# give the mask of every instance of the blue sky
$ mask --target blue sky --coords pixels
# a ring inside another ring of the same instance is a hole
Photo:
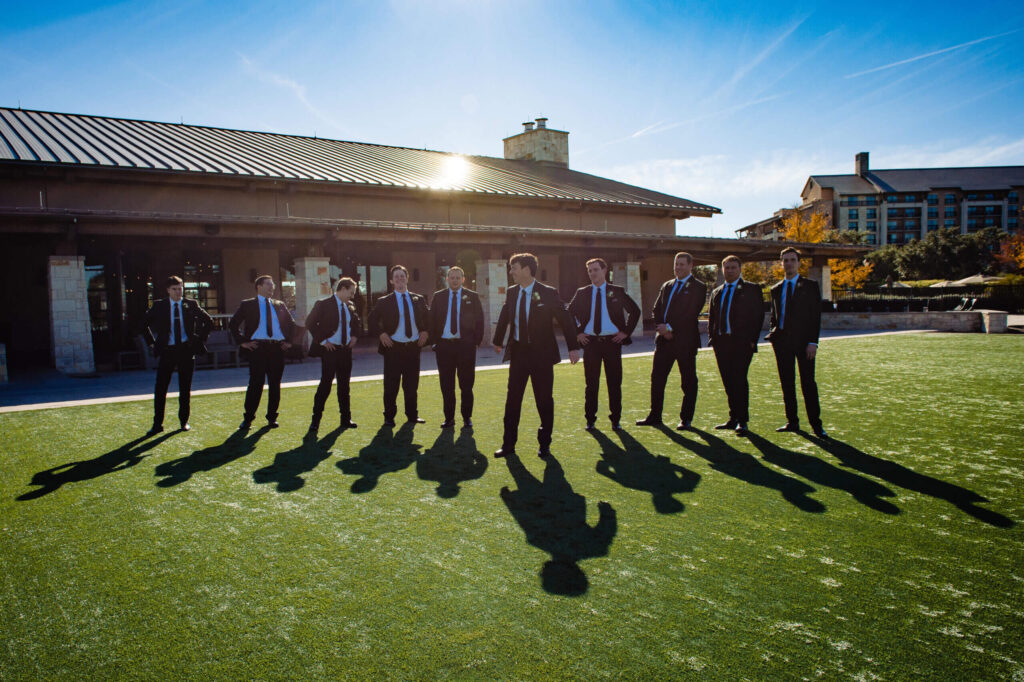
[[[3,2],[0,24],[0,105],[300,134],[498,156],[502,138],[522,130],[520,122],[547,115],[550,127],[570,131],[570,167],[719,206],[723,216],[679,222],[679,233],[729,237],[733,230],[795,203],[810,173],[852,173],[855,152],[870,151],[872,168],[1024,164],[1024,4],[1017,2],[792,3],[488,1],[221,2]]]

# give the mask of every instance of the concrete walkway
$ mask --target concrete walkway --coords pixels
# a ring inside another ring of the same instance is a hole
[[[0,385],[0,413],[124,401],[151,400],[155,379],[155,370],[143,370],[101,373],[95,377],[83,378],[69,377],[55,370],[37,370],[23,373],[15,371],[9,383]],[[192,395],[245,391],[248,380],[248,370],[244,367],[198,370],[194,373]],[[382,379],[383,359],[376,351],[376,345],[368,339],[361,339],[354,353],[353,381],[372,381]],[[314,386],[319,382],[320,364],[318,359],[306,358],[303,362],[286,364],[282,387]],[[482,370],[498,370],[507,368],[489,345],[477,350],[477,369]],[[634,343],[626,349],[624,357],[650,355],[654,349],[654,337],[652,333],[634,337]],[[876,330],[832,330],[821,332],[824,340],[868,335],[906,333]],[[424,375],[436,374],[435,354],[428,350],[422,354],[421,371]],[[167,397],[176,397],[176,374]],[[564,340],[561,344],[563,358],[567,356]],[[705,337],[703,351],[708,351]]]

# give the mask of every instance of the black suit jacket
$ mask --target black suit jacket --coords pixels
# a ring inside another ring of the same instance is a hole
[[[145,328],[143,334],[147,344],[159,355],[171,342],[172,333],[170,315],[170,298],[157,299],[147,313],[145,319]],[[207,353],[205,343],[213,326],[213,320],[195,299],[182,298],[182,315],[185,333],[195,354]]]
[[[338,301],[334,294],[326,298],[317,300],[306,319],[306,327],[312,337],[312,344],[309,351],[309,356],[318,357],[324,354],[324,348],[322,342],[333,336],[338,329],[339,319]],[[346,304],[350,324],[348,333],[350,339],[357,338],[361,327],[359,319],[353,304],[350,302]]]
[[[771,308],[770,329],[766,339],[774,343],[785,342],[799,348],[819,341],[822,301],[818,282],[798,275],[792,299],[787,302],[785,327],[780,329],[778,325],[782,317],[782,291],[786,280],[782,280],[771,287]]]
[[[672,339],[668,340],[659,334],[656,338],[656,344],[667,343],[676,343],[695,351],[701,346],[698,317],[707,299],[707,286],[692,274],[682,289],[673,296],[666,316],[666,306],[676,279],[669,280],[662,285],[653,309],[653,316],[656,324],[667,323],[672,329]]]
[[[473,346],[478,346],[483,342],[484,326],[484,312],[477,292],[462,287],[461,293],[460,317],[458,323],[461,340],[472,340]],[[445,325],[447,321],[450,296],[449,289],[445,288],[434,293],[432,299],[432,305],[429,310],[431,342],[435,344],[442,339]]]
[[[634,331],[639,321],[641,314],[640,308],[636,303],[626,292],[624,287],[606,283],[606,290],[605,303],[610,318],[619,330],[628,336],[621,344],[626,345],[631,343],[631,335]],[[590,320],[592,310],[593,286],[588,285],[578,289],[569,304],[569,311],[573,316],[577,324],[577,334],[583,333]]]
[[[576,338],[576,325],[560,298],[556,289],[535,281],[528,311],[528,328],[531,345],[536,352],[549,359],[552,364],[558,364],[561,359],[553,324],[556,320],[561,327],[570,351],[579,349],[579,344]],[[505,303],[500,313],[493,340],[494,345],[505,346],[504,361],[510,358],[510,346],[513,341],[512,326],[520,290],[519,285],[512,285],[507,291]],[[509,336],[509,344],[505,343],[506,331]]]
[[[736,283],[729,312],[730,316],[731,337],[753,344],[753,352],[757,352],[756,346],[764,320],[764,305],[762,289],[759,285],[740,279]],[[713,290],[709,313],[709,345],[714,345],[715,340],[720,334],[725,334],[726,322],[723,315],[724,311],[726,283]]]
[[[259,297],[255,297],[242,301],[229,323],[229,329],[234,342],[240,345],[249,341],[260,325]],[[273,307],[276,313],[285,341],[291,343],[295,334],[295,323],[283,301],[271,299]],[[244,359],[248,359],[250,352],[244,348],[240,348],[239,355]]]
[[[398,298],[393,291],[379,299],[369,315],[369,328],[371,336],[378,337],[382,332],[392,336],[398,331],[399,317]],[[421,295],[409,292],[412,302],[413,314],[418,332],[430,332],[429,319],[429,310],[425,298]],[[383,344],[379,343],[377,352],[384,354],[386,349]]]

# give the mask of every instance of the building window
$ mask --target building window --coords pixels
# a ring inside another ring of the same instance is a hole
[[[900,235],[894,232],[890,232],[888,235],[888,242],[893,244],[898,243]]]
[[[916,220],[906,220],[904,224],[904,228],[907,229],[915,229],[918,227],[917,222]]]
[[[937,194],[927,194],[927,201],[928,205],[937,205],[938,201],[938,197]]]
[[[877,239],[875,234],[874,233],[870,233],[868,234],[867,235],[867,243],[871,245],[875,245],[877,243]]]
[[[1008,202],[1012,204],[1018,203],[1018,191],[1012,191],[1008,193]]]
[[[886,200],[888,202],[898,202],[899,198],[898,195],[887,195]]]
[[[864,200],[864,205],[871,206],[877,205],[877,198],[873,196],[869,197],[865,197]]]
[[[967,221],[967,225],[968,229],[973,229],[977,227],[977,220],[973,218],[969,218]]]
[[[975,193],[968,193],[965,198],[969,201],[973,201],[977,200],[977,194]]]
[[[910,217],[916,217],[918,214],[918,209],[914,208],[905,208],[904,211],[904,215]]]
[[[866,210],[866,218],[869,219],[876,219],[877,217],[877,209],[871,208],[870,208]]]
[[[887,216],[890,218],[894,218],[898,216],[899,214],[899,209],[895,208],[888,208],[887,211]]]
[[[1007,231],[1016,231],[1018,227],[1018,218],[1009,218],[1007,222]]]
[[[984,194],[983,197],[984,200],[990,200],[988,201],[994,200],[994,193],[989,192]]]
[[[852,220],[856,220],[858,217],[858,209],[849,209],[848,214],[848,218]]]
[[[936,230],[938,226],[938,221],[936,220],[928,220],[927,223],[927,229],[930,231]]]
[[[221,295],[223,288],[223,279],[219,262],[209,262],[213,260],[187,258],[183,271],[185,297],[196,299],[205,310],[212,315],[223,313]],[[284,283],[282,282],[280,291],[284,292]]]
[[[909,203],[917,201],[916,200],[916,196],[914,195],[909,195],[909,194],[904,196],[904,201]]]
[[[853,230],[858,230],[858,222],[854,221],[853,221],[848,224],[848,229]]]
[[[955,194],[951,193],[946,193],[944,198],[944,202],[947,204],[955,203],[956,202],[956,198]]]
[[[944,227],[948,228],[952,228],[956,227],[956,220],[954,219],[945,219],[944,222]]]
[[[877,229],[877,223],[874,221],[867,221],[866,224],[866,230],[873,231]]]
[[[929,208],[927,214],[928,218],[937,218],[938,216],[938,212],[937,208]]]
[[[990,205],[984,207],[984,211],[985,215],[995,215],[999,207]]]
[[[109,330],[108,310],[109,306],[108,293],[104,265],[85,265],[85,271],[87,286],[87,296],[91,328],[92,332],[103,332]]]
[[[857,206],[859,201],[859,198],[855,196],[850,196],[845,199],[848,206]]]
[[[948,206],[944,210],[944,217],[949,218],[956,218],[956,208]]]
[[[994,226],[995,224],[995,219],[990,217],[987,218],[986,217],[984,223],[986,227]]]

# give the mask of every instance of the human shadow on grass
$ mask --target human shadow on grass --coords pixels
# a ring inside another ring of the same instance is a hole
[[[462,429],[457,440],[452,429],[442,429],[432,446],[416,459],[416,471],[421,480],[437,482],[436,494],[442,498],[452,498],[458,495],[461,482],[481,478],[487,470],[488,464],[487,457],[477,449],[472,429],[467,427]]]
[[[990,500],[966,488],[916,472],[900,464],[866,453],[851,445],[833,438],[821,439],[804,433],[803,436],[837,458],[843,465],[897,486],[949,502],[964,512],[987,524],[1002,528],[1011,528],[1015,523],[1006,516],[978,505]]]
[[[550,593],[567,596],[580,596],[589,589],[589,579],[577,563],[584,559],[607,555],[613,539],[617,532],[617,517],[614,508],[604,501],[598,503],[599,519],[595,527],[589,527],[586,518],[586,499],[574,491],[566,479],[562,467],[554,457],[547,458],[543,479],[535,478],[514,453],[506,457],[506,464],[518,488],[514,491],[505,486],[500,490],[501,498],[525,533],[527,542],[552,556],[544,565],[540,573],[543,589]]]
[[[363,448],[356,457],[340,461],[336,465],[343,473],[360,477],[351,484],[350,492],[358,494],[369,492],[375,488],[381,476],[385,474],[401,471],[413,464],[420,456],[419,450],[421,445],[412,443],[415,428],[411,422],[406,422],[395,432],[391,426],[384,425],[377,432],[369,444]]]
[[[823,513],[826,508],[821,502],[808,496],[817,490],[804,482],[773,470],[760,463],[754,456],[736,449],[720,439],[706,432],[696,429],[691,429],[690,433],[698,433],[702,441],[688,438],[664,425],[659,428],[666,436],[681,446],[708,461],[713,469],[750,484],[775,489],[789,502],[803,511],[813,513]]]
[[[305,480],[300,474],[312,472],[319,464],[330,456],[330,449],[344,429],[338,427],[319,440],[305,440],[298,448],[276,454],[273,463],[253,472],[253,481],[258,484],[276,483],[276,491],[281,493],[297,491],[304,486]]]
[[[764,461],[785,469],[813,483],[846,491],[862,504],[883,513],[896,515],[900,513],[900,509],[891,502],[881,498],[896,496],[893,491],[877,482],[837,467],[811,455],[785,449],[753,432],[748,432],[747,438],[762,454]]]
[[[619,429],[616,433],[622,444],[616,443],[597,429],[588,431],[601,447],[601,460],[597,462],[596,469],[598,473],[625,487],[650,493],[655,510],[663,514],[678,513],[686,508],[674,495],[693,491],[702,477],[698,474],[672,462],[669,457],[662,455],[655,456],[625,431]]]
[[[250,432],[240,429],[231,434],[226,441],[218,445],[195,451],[188,456],[165,462],[156,467],[155,475],[163,478],[156,483],[160,487],[172,487],[188,481],[197,472],[212,470],[253,453],[260,438],[270,430],[270,426],[265,426],[254,432]]]
[[[34,474],[29,484],[41,487],[18,496],[15,500],[24,501],[35,499],[56,491],[65,484],[90,480],[100,476],[133,467],[148,455],[144,454],[172,436],[176,432],[170,432],[147,442],[147,437],[140,437],[126,443],[117,448],[92,459],[68,463]]]

